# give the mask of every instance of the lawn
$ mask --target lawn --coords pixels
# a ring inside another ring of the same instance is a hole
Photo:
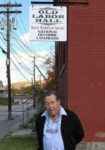
[[[3,138],[5,139],[0,139],[0,150],[37,150],[37,143],[35,138]]]

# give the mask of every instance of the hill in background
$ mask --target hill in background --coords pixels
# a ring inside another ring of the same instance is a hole
[[[23,82],[19,82],[13,83],[11,84],[11,88],[18,89],[20,89],[22,87],[27,87],[32,85],[32,84],[28,82],[25,82],[21,81]]]

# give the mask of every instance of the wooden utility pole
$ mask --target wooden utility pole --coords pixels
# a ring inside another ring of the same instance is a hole
[[[41,75],[39,75],[39,79],[40,89],[42,88],[41,81]]]
[[[6,4],[0,4],[0,7],[3,7],[7,10],[5,11],[0,11],[0,14],[6,14],[7,18],[6,23],[7,21],[7,59],[6,63],[7,67],[7,73],[8,87],[8,118],[9,120],[12,119],[12,109],[11,104],[12,106],[11,90],[11,81],[10,66],[10,33],[11,27],[10,18],[10,14],[14,14],[15,12],[15,14],[20,13],[22,12],[20,11],[15,10],[17,11],[11,11],[10,8],[13,7],[11,8],[16,7],[21,7],[21,4],[14,4],[8,3]]]
[[[35,109],[35,91],[36,93],[35,88],[35,57],[34,55],[33,66],[33,95],[34,93],[33,102],[33,106]]]

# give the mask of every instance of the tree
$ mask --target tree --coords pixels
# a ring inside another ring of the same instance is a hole
[[[51,50],[46,56],[46,61],[44,63],[43,67],[45,67],[47,76],[48,78],[47,83],[45,83],[44,88],[50,90],[54,88],[55,84],[55,50]]]

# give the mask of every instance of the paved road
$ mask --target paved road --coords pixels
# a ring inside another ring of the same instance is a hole
[[[28,107],[32,106],[32,102],[31,102],[27,104],[22,105],[24,104],[16,105],[14,105],[10,108],[12,108],[12,116],[14,117],[20,115],[24,114],[23,113],[23,111],[25,111]],[[0,106],[0,123],[6,120],[8,120],[8,106]]]
[[[6,106],[0,106],[0,138],[2,138],[7,135],[11,132],[15,131],[20,125],[28,121],[30,117],[31,118],[32,117],[36,110],[33,108],[32,107],[29,111],[25,111],[26,107],[27,109],[27,106],[24,106],[24,107],[25,108],[23,113],[23,107],[22,105],[21,105],[14,105],[16,106],[12,106],[12,112],[13,110],[12,117],[13,115],[13,120],[8,120],[8,107]],[[32,104],[28,105],[31,106],[31,105]]]

